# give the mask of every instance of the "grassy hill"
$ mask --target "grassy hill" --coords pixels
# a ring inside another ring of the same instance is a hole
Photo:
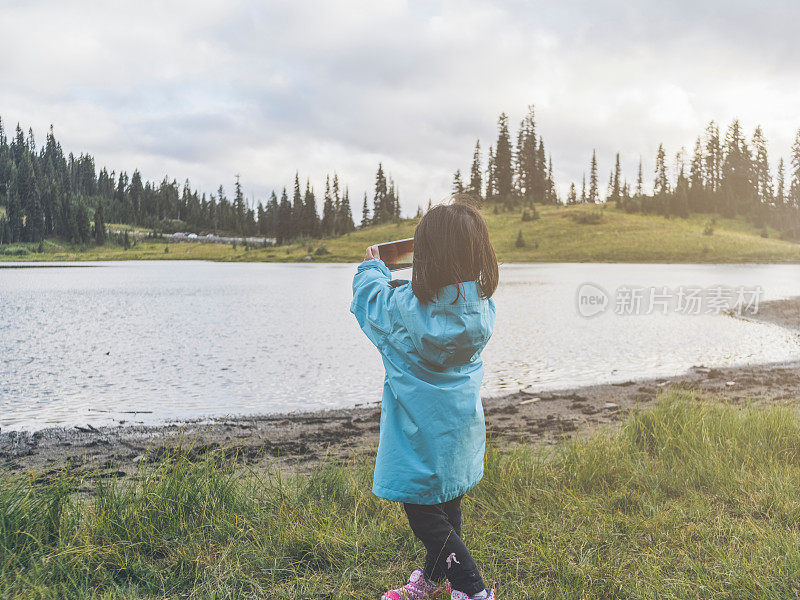
[[[521,211],[494,213],[492,209],[483,210],[499,260],[506,262],[800,262],[800,244],[779,239],[776,231],[759,229],[742,219],[725,219],[711,215],[694,215],[688,219],[668,218],[652,215],[628,214],[611,207],[547,207],[538,207],[539,218],[523,222]],[[409,218],[398,223],[369,227],[341,237],[276,247],[249,249],[224,245],[193,243],[167,244],[156,241],[142,241],[128,251],[112,245],[84,249],[55,240],[46,241],[40,253],[37,245],[0,247],[0,260],[49,261],[74,260],[123,260],[188,259],[195,260],[296,262],[310,256],[314,262],[355,262],[361,260],[367,245],[412,236],[416,221]],[[525,245],[518,248],[516,243],[520,232]],[[710,225],[714,232],[709,235],[706,231]]]

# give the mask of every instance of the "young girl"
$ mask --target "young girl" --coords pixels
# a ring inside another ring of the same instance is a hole
[[[435,598],[445,591],[447,579],[452,589],[451,599],[494,598],[496,585],[487,591],[478,569],[461,539],[461,497],[482,478],[486,433],[479,390],[484,371],[480,354],[492,334],[496,310],[491,297],[498,284],[498,266],[485,223],[478,210],[468,204],[458,202],[431,208],[416,227],[412,281],[391,281],[391,273],[370,247],[354,278],[351,310],[365,334],[380,351],[386,372],[383,390],[379,441],[372,492],[387,500],[402,502],[413,533],[425,546],[427,553],[423,569],[413,571],[406,586],[384,593],[382,600],[397,600]]]

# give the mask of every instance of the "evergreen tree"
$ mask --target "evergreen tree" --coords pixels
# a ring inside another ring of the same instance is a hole
[[[246,234],[246,205],[240,181],[240,177],[237,173],[235,177],[235,186],[234,207],[236,220],[237,230],[243,238]]]
[[[641,202],[644,194],[644,187],[643,168],[642,159],[640,155],[637,173],[637,177],[635,193],[635,197],[638,202]]]
[[[103,205],[102,201],[99,201],[94,216],[95,240],[96,245],[101,246],[106,243],[106,229],[103,211]]]
[[[659,210],[666,216],[670,213],[667,197],[669,190],[669,181],[667,172],[666,155],[663,144],[660,144],[657,151],[655,171],[654,190],[654,199]]]
[[[307,184],[305,190],[303,205],[301,222],[302,234],[308,236],[315,237],[319,237],[319,218],[316,209],[316,201],[314,193],[309,180],[307,180]]]
[[[274,189],[271,193],[269,201],[266,208],[266,229],[265,234],[270,237],[275,238],[277,237],[278,223],[279,206],[276,194],[275,194]]]
[[[786,203],[785,172],[784,159],[781,157],[778,162],[775,200],[775,206],[782,207]]]
[[[257,216],[258,232],[260,236],[267,236],[267,226],[266,210],[262,202],[263,201],[259,201],[257,207]]]
[[[682,218],[688,218],[689,214],[689,201],[688,197],[689,189],[689,183],[685,175],[685,168],[681,159],[679,167],[679,173],[676,185],[676,189],[673,195],[674,199],[670,212]]]
[[[791,205],[795,208],[800,208],[800,130],[799,128],[794,141],[791,150],[792,155],[791,164],[792,169],[791,173],[790,196]]]
[[[292,205],[292,212],[291,225],[289,229],[289,240],[303,235],[303,200],[299,180],[299,173],[296,172],[294,186]]]
[[[613,175],[611,195],[611,199],[615,204],[617,209],[621,207],[621,175],[620,152],[616,153],[615,166]]]
[[[482,200],[482,174],[480,160],[480,143],[477,139],[475,146],[470,174],[469,193],[475,197],[478,201]]]
[[[32,158],[32,154],[29,150],[30,146],[27,146],[28,150],[23,153],[22,161],[18,166],[17,193],[25,215],[24,239],[29,242],[40,242],[44,236],[44,216],[40,200]]]
[[[705,167],[706,181],[705,179],[706,190],[712,195],[717,193],[721,190],[722,176],[722,152],[719,129],[715,122],[711,120],[706,129],[706,140]]]
[[[552,156],[550,156],[548,162],[546,185],[545,202],[549,204],[558,204],[559,200],[554,181],[553,175]]]
[[[12,165],[10,179],[8,184],[9,188],[6,199],[6,205],[8,236],[11,243],[18,242],[23,240],[23,223],[24,223],[22,202],[20,200],[18,180],[19,180],[18,172],[15,166]]]
[[[362,216],[360,224],[361,228],[367,227],[370,223],[370,218],[367,197],[366,192],[364,195],[362,209]]]
[[[326,182],[321,225],[322,234],[327,236],[332,235],[335,216],[333,200],[331,195],[330,182],[330,176],[326,176]]]
[[[84,204],[80,203],[78,206],[76,213],[77,234],[79,242],[83,244],[89,243],[91,236],[90,224],[87,211]]]
[[[460,194],[464,192],[464,187],[462,182],[460,170],[456,170],[453,180],[452,189],[452,194]]]
[[[567,204],[570,205],[576,204],[578,201],[575,183],[571,181],[569,191],[567,199]]]
[[[512,155],[510,136],[509,132],[507,115],[503,113],[499,116],[498,127],[498,136],[493,164],[494,178],[494,185],[496,185],[496,192],[499,200],[506,203],[510,202],[512,198],[513,186]]]
[[[582,184],[580,202],[583,204],[588,202],[588,200],[586,192],[586,176],[585,172],[583,173]]]
[[[486,182],[486,186],[485,199],[488,201],[492,201],[496,199],[497,193],[497,189],[495,175],[495,164],[493,148],[494,147],[490,146],[487,159]]]
[[[144,199],[144,188],[140,173],[137,168],[133,173],[130,184],[129,196],[131,211],[131,223],[141,224],[144,222],[142,218]]]
[[[705,208],[704,203],[704,161],[702,144],[702,140],[699,136],[696,140],[690,167],[688,202],[690,210],[696,212],[700,212]]]
[[[726,132],[725,141],[725,153],[722,170],[722,185],[727,188],[723,197],[723,204],[720,212],[725,216],[732,217],[739,213],[743,214],[751,211],[753,201],[755,197],[755,192],[752,185],[750,152],[743,135],[738,119],[734,119]]]
[[[534,200],[540,202],[546,201],[547,183],[547,173],[548,169],[543,139],[539,138],[539,143],[537,151],[537,157],[535,169],[533,196]]]
[[[276,241],[278,245],[283,244],[292,239],[294,230],[293,223],[293,215],[292,206],[288,199],[287,190],[283,188],[277,215],[276,224]]]
[[[590,203],[599,203],[598,175],[598,167],[595,150],[593,150],[590,166],[589,194],[587,201]]]
[[[757,198],[760,203],[772,205],[774,198],[774,194],[769,164],[766,139],[760,126],[757,126],[753,135],[752,145],[754,154],[753,161],[753,182]]]
[[[349,233],[355,230],[355,226],[352,213],[348,187],[346,185],[340,206],[339,214],[337,219],[340,224],[340,233],[343,234]]]
[[[394,212],[394,207],[390,206],[387,201],[388,193],[388,187],[386,178],[380,162],[378,168],[376,175],[374,196],[373,203],[373,210],[372,223],[377,224],[384,223],[392,220]]]
[[[518,184],[520,195],[525,205],[530,205],[534,202],[543,202],[545,188],[538,149],[535,122],[535,113],[533,105],[528,107],[528,111],[520,126],[518,137],[517,150]]]

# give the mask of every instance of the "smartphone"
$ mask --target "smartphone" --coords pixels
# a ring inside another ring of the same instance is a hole
[[[390,271],[394,271],[400,269],[411,268],[413,263],[413,238],[398,240],[375,245],[379,257]]]

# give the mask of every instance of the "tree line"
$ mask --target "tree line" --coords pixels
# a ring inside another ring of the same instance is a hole
[[[463,178],[460,169],[454,173],[452,193],[468,193],[481,202],[485,200],[501,204],[508,208],[519,206],[530,206],[535,203],[554,204],[559,202],[553,177],[552,157],[546,154],[543,138],[537,135],[534,106],[529,106],[527,114],[520,123],[516,138],[516,146],[513,144],[507,115],[503,112],[498,119],[498,133],[496,142],[488,149],[487,167],[483,170],[480,140],[476,140],[468,181]]]
[[[647,193],[641,157],[634,182],[629,182],[622,172],[620,152],[616,156],[604,194],[599,180],[597,152],[593,150],[589,166],[588,182],[585,172],[579,190],[575,182],[571,183],[567,197],[562,201],[557,194],[553,177],[552,158],[546,155],[543,137],[537,136],[534,109],[532,105],[519,127],[515,147],[511,142],[507,116],[504,112],[498,119],[496,142],[489,149],[486,170],[482,169],[480,139],[475,144],[468,182],[457,169],[453,178],[453,192],[467,192],[480,201],[488,201],[507,208],[534,204],[599,204],[607,201],[626,211],[686,218],[692,213],[712,213],[727,217],[743,216],[759,227],[770,225],[781,231],[787,237],[800,239],[800,129],[796,134],[789,161],[780,156],[773,174],[763,130],[759,125],[748,140],[738,119],[733,120],[722,136],[718,125],[713,120],[697,139],[691,157],[683,148],[670,160],[662,143],[657,148],[651,192]]]
[[[279,196],[273,191],[266,202],[259,201],[255,206],[245,198],[238,174],[235,179],[232,198],[228,197],[222,185],[213,194],[200,193],[186,180],[182,186],[166,177],[159,183],[144,181],[139,171],[115,173],[104,167],[97,172],[94,157],[88,154],[65,154],[51,127],[41,148],[37,148],[32,129],[25,135],[19,124],[9,140],[0,118],[0,208],[0,243],[37,242],[53,236],[77,243],[104,243],[107,238],[106,223],[124,224],[162,232],[189,231],[222,233],[235,236],[265,236],[283,244],[296,239],[340,235],[355,230],[348,187],[342,185],[337,174],[327,176],[319,212],[315,190],[307,179],[304,184],[296,173],[290,193],[285,187]],[[400,219],[399,194],[393,180],[379,163],[371,206],[365,192],[360,226]]]

